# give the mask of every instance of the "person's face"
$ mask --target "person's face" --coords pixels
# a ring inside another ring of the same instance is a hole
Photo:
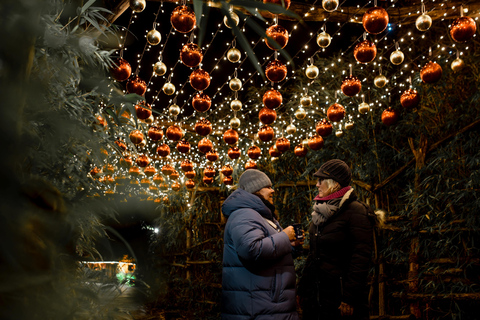
[[[273,195],[274,191],[272,187],[266,187],[259,190],[258,193],[264,199],[272,204],[273,204]]]
[[[319,191],[318,196],[320,197],[324,197],[329,195],[327,183],[326,184],[325,179],[318,178],[317,181],[316,187],[317,187]]]

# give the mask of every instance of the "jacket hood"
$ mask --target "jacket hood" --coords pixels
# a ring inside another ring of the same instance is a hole
[[[227,218],[235,211],[239,209],[246,208],[252,209],[258,212],[261,216],[270,220],[273,220],[273,215],[271,211],[263,202],[259,197],[242,189],[237,189],[225,200],[222,206],[222,212]]]

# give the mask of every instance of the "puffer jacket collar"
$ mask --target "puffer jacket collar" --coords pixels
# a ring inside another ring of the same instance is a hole
[[[239,209],[246,208],[252,209],[256,211],[263,217],[269,220],[274,220],[273,215],[271,211],[263,202],[259,197],[242,189],[237,189],[225,200],[222,206],[222,211],[224,215],[228,218],[233,212]]]

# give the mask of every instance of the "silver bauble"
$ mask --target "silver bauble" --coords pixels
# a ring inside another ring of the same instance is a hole
[[[291,124],[289,124],[286,129],[287,134],[294,134],[296,132],[296,128],[295,125]]]
[[[227,58],[230,62],[234,63],[238,62],[241,58],[241,52],[239,49],[235,48],[232,48],[228,50],[227,54]]]
[[[300,107],[295,111],[295,117],[300,120],[303,120],[306,116],[306,112],[304,108]]]
[[[385,86],[388,81],[386,77],[383,75],[377,75],[374,79],[374,85],[379,88],[381,88]]]
[[[339,1],[337,0],[323,0],[322,2],[322,6],[325,11],[330,12],[335,11],[337,8],[339,4]]]
[[[465,64],[463,60],[459,58],[458,58],[453,61],[452,61],[451,65],[451,69],[455,72],[462,70],[465,66]]]
[[[161,61],[159,61],[155,63],[154,68],[154,72],[157,76],[161,76],[165,74],[167,70],[167,66]]]
[[[432,23],[432,19],[429,15],[425,14],[421,14],[416,20],[415,25],[416,23],[416,28],[420,31],[426,31],[431,27]]]
[[[353,129],[355,124],[353,123],[355,122],[349,121],[345,124],[345,129],[350,130],[352,130]]]
[[[235,117],[230,120],[230,126],[234,129],[236,129],[240,127],[241,122],[239,118]]]
[[[230,79],[229,86],[232,91],[237,91],[241,89],[242,88],[242,84],[241,80],[237,78]]]
[[[239,18],[237,14],[233,12],[230,12],[230,16],[234,22],[236,27],[239,23]],[[224,16],[224,20],[223,20],[226,27],[231,28],[233,27],[229,24],[228,18],[227,16]]]
[[[342,137],[344,133],[343,132],[341,129],[337,130],[335,133],[336,137]]]
[[[307,67],[305,72],[306,76],[310,79],[314,79],[319,75],[319,71],[318,67],[312,64]]]
[[[329,46],[331,42],[331,36],[327,33],[324,31],[317,35],[316,41],[319,47],[325,48]]]
[[[392,52],[390,56],[390,60],[392,64],[397,65],[401,64],[404,60],[404,56],[403,52],[399,50],[396,50]]]
[[[360,105],[359,103],[358,109],[359,113],[364,114],[368,112],[369,110],[370,112],[370,108],[369,104],[368,104],[364,102],[363,101]]]
[[[307,107],[311,105],[313,101],[312,97],[307,95],[308,96],[302,96],[302,99],[301,97],[300,102],[303,107]]]
[[[169,112],[170,116],[174,117],[178,115],[180,112],[180,107],[178,105],[174,104],[172,104],[169,108]]]
[[[175,85],[169,82],[167,83],[165,83],[163,87],[163,92],[167,95],[171,95],[175,93]]]
[[[143,120],[143,122],[147,123],[145,124],[149,124],[153,123],[154,119],[153,114],[151,116],[146,119]]]
[[[147,42],[152,45],[158,45],[161,41],[161,36],[160,32],[154,29],[151,29],[147,34]]]
[[[145,9],[146,5],[146,0],[130,0],[129,5],[131,9],[135,12],[141,12]]]
[[[237,111],[241,110],[242,106],[242,102],[239,100],[236,99],[231,101],[230,106],[232,110]]]

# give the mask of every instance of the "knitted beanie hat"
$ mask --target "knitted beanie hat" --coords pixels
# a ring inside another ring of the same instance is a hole
[[[351,181],[351,171],[347,164],[343,161],[338,159],[333,159],[324,163],[314,175],[316,177],[324,179],[332,179],[338,182],[342,188],[349,185]]]
[[[250,193],[254,193],[265,187],[271,187],[272,185],[271,181],[268,176],[264,173],[256,169],[247,169],[241,176],[238,183],[238,188],[242,189]]]

